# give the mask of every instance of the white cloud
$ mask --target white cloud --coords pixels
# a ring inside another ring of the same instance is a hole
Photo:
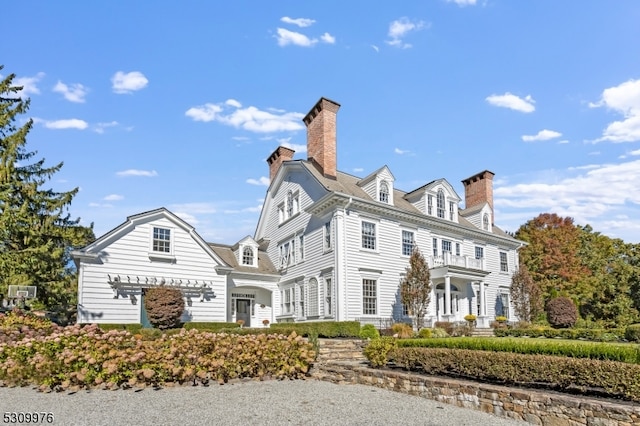
[[[285,147],[289,148],[293,150],[298,154],[304,153],[307,152],[307,145],[305,144],[295,144],[287,142],[284,142],[280,144]]]
[[[88,90],[84,85],[78,83],[69,85],[65,84],[60,81],[59,80],[52,90],[55,92],[63,94],[64,98],[71,102],[80,103],[84,103]]]
[[[411,151],[406,150],[402,150],[398,148],[395,148],[394,151],[394,153],[401,155],[409,153]]]
[[[116,173],[117,176],[122,177],[138,176],[145,177],[154,177],[158,175],[158,174],[155,170],[151,170],[127,169],[129,170],[120,171]]]
[[[412,45],[404,42],[403,39],[408,33],[421,30],[425,27],[425,22],[412,20],[406,17],[402,17],[402,18],[392,21],[389,26],[388,36],[391,40],[384,41],[389,45],[405,49],[412,47]]]
[[[286,16],[280,19],[282,22],[290,24],[299,26],[300,27],[308,27],[315,23],[316,21],[312,19],[306,18],[298,18],[294,19]]]
[[[103,134],[105,129],[110,127],[114,127],[120,124],[116,121],[112,121],[110,122],[106,122],[98,123],[96,124],[94,129],[93,129],[96,133]]]
[[[229,99],[225,101],[225,105],[231,106],[237,108],[241,108],[242,106],[240,102],[234,99]]]
[[[335,37],[331,35],[327,32],[324,33],[324,34],[320,36],[320,40],[325,43],[330,44],[335,44],[336,39],[335,38]]]
[[[38,123],[42,123],[44,127],[51,129],[74,129],[83,130],[87,128],[89,124],[85,121],[80,119],[75,119],[49,120],[45,120],[34,118],[34,122]]]
[[[535,102],[529,94],[524,99],[507,92],[503,95],[496,95],[494,94],[487,97],[486,100],[489,104],[499,107],[507,108],[526,113],[534,112],[535,108],[534,104]]]
[[[111,194],[104,197],[103,200],[108,201],[119,201],[124,199],[124,196],[117,194]]]
[[[113,206],[112,204],[104,203],[99,203],[91,202],[87,205],[90,207],[95,208],[113,208]]]
[[[471,6],[476,5],[477,1],[478,0],[447,0],[447,2],[452,3],[454,3],[461,7],[467,6]]]
[[[634,142],[640,140],[640,80],[630,80],[617,86],[605,89],[602,94],[600,100],[596,103],[590,103],[589,107],[605,107],[618,113],[624,117],[623,120],[610,123],[604,131],[602,137],[594,142],[607,141],[616,143],[625,142]]]
[[[269,178],[263,176],[258,179],[249,178],[245,182],[253,185],[265,186],[269,186],[270,182]]]
[[[364,168],[358,167],[356,168],[355,169],[354,167],[353,172],[358,173],[360,173],[364,171]]]
[[[563,216],[573,217],[578,224],[590,224],[597,231],[616,236],[628,241],[640,242],[640,232],[630,233],[625,234],[624,228],[620,228],[610,220],[618,214],[626,214],[630,211],[637,212],[635,223],[640,223],[637,219],[640,215],[640,193],[637,189],[637,183],[640,179],[640,158],[625,162],[579,166],[559,175],[555,171],[546,178],[535,176],[528,177],[526,181],[510,185],[506,184],[494,187],[494,205],[501,211],[512,209],[520,210],[511,220],[521,220],[525,211],[529,216],[525,221],[544,212],[553,212]],[[496,213],[497,224],[505,223],[502,214]],[[525,222],[521,221],[513,224],[514,229]]]
[[[379,52],[379,47],[375,45],[371,45],[372,48],[377,52]]]
[[[527,142],[544,141],[560,137],[563,135],[556,131],[554,131],[545,129],[540,131],[535,135],[523,135],[522,138],[523,141]]]
[[[28,97],[32,94],[40,94],[40,91],[36,84],[45,76],[45,72],[38,72],[35,76],[31,77],[18,77],[14,79],[12,84],[15,86],[22,86],[22,90],[17,94],[23,99]]]
[[[115,93],[122,94],[126,94],[143,89],[147,86],[148,80],[141,72],[135,71],[127,73],[118,70],[111,79],[112,83],[112,88]]]
[[[296,32],[281,28],[277,28],[277,34],[276,38],[279,46],[295,45],[305,47],[310,47],[317,43],[318,39],[312,39],[305,35],[301,33]]]
[[[201,121],[206,122],[215,121],[219,123],[257,133],[267,133],[287,131],[296,131],[304,128],[301,121],[305,114],[292,112],[285,112],[277,114],[269,111],[264,111],[252,106],[241,108],[233,105],[240,105],[238,101],[233,101],[230,105],[228,100],[227,102],[214,104],[210,103],[200,106],[190,108],[184,114],[196,121]]]

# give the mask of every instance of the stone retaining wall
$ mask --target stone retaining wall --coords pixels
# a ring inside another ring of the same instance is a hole
[[[428,376],[413,373],[369,368],[365,363],[341,361],[315,364],[312,375],[319,379],[339,383],[365,384],[405,393],[467,408],[474,409],[504,417],[520,420],[539,425],[560,426],[588,425],[593,426],[608,426],[640,424],[640,404],[616,402],[594,398],[572,396],[553,392],[513,388],[462,380]]]

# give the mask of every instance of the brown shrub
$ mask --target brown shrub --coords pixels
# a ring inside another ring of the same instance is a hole
[[[548,321],[551,326],[557,328],[569,328],[574,326],[578,319],[578,313],[577,308],[571,299],[567,297],[561,296],[552,299],[547,302],[546,308]]]
[[[149,321],[153,326],[162,330],[172,328],[178,327],[180,323],[180,318],[184,310],[185,305],[182,293],[179,289],[164,287],[157,287],[146,290],[144,300],[144,304]]]

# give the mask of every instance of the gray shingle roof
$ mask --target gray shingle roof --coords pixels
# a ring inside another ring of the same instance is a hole
[[[234,254],[233,247],[228,245],[213,243],[208,243],[209,247],[226,263],[234,269],[234,271],[258,274],[279,275],[279,273],[274,266],[265,251],[258,250],[258,267],[256,268],[239,264],[236,255]]]

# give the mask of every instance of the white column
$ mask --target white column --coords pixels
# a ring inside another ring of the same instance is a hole
[[[479,291],[480,299],[480,311],[479,316],[486,316],[486,297],[484,281],[480,281],[479,283],[480,293]]]
[[[445,315],[451,315],[451,296],[450,279],[450,275],[446,274],[445,277]]]

